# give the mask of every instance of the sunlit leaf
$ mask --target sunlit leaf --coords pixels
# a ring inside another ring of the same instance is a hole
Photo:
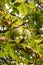
[[[25,4],[24,3],[20,3],[22,4],[18,7],[19,12],[23,15],[25,16],[27,13],[27,9]]]

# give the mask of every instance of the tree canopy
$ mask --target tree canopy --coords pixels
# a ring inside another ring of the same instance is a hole
[[[0,0],[0,65],[43,65],[43,0]]]

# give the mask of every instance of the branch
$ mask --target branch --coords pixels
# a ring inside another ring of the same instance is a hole
[[[28,46],[27,45],[26,49],[31,52],[34,53],[35,53],[36,59],[39,59],[40,57],[39,53],[35,50],[32,48]]]
[[[30,65],[34,65],[34,62],[31,61],[27,63]]]
[[[11,27],[13,23],[14,23],[18,20],[16,19],[15,21],[11,22],[7,22],[3,16],[3,21],[2,19],[3,24],[7,25],[7,27]]]
[[[40,59],[40,56],[38,52],[29,46],[26,46],[25,49],[21,47],[18,47],[16,44],[17,49],[23,50],[24,52],[29,53],[27,52],[32,53],[34,53],[36,57],[36,59]]]

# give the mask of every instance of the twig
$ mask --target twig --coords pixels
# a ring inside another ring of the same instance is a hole
[[[40,59],[40,56],[38,52],[29,46],[26,46],[25,49],[21,47],[16,46],[18,47],[16,48],[22,50],[27,53],[29,53],[27,52],[34,53],[36,57],[36,59]]]
[[[11,64],[7,61],[8,60],[4,58],[0,58],[0,59],[4,60],[6,64],[10,65]]]
[[[1,36],[3,37],[0,37],[0,41],[8,41],[10,39],[5,37]]]
[[[27,63],[30,65],[30,64],[33,65],[34,65],[34,62],[31,61]]]

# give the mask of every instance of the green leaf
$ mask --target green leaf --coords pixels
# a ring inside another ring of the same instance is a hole
[[[27,13],[27,9],[25,4],[24,3],[20,3],[22,4],[18,7],[19,12],[23,15],[25,16]]]
[[[21,2],[25,2],[27,0],[17,0],[15,1],[20,3]]]
[[[9,53],[7,54],[11,55],[9,56],[18,61],[20,61],[19,58],[18,54],[17,54],[13,48],[10,48],[9,51]]]
[[[7,56],[7,53],[5,52],[0,52],[0,58],[3,57]]]

